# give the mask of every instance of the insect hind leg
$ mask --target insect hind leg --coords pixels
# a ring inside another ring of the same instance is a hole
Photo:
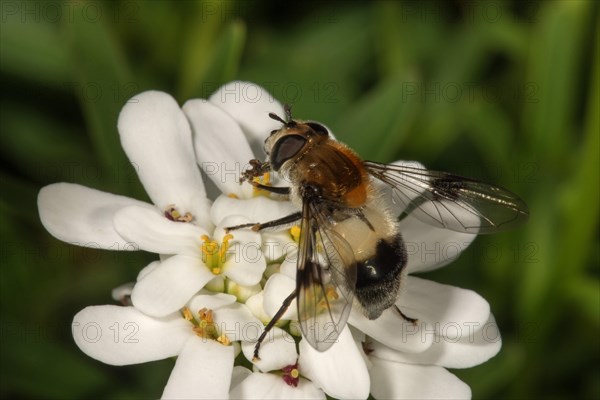
[[[296,297],[296,290],[294,290],[283,302],[281,306],[277,312],[265,327],[262,333],[259,337],[255,346],[253,357],[253,361],[260,361],[259,353],[260,347],[266,336],[276,323],[278,322],[289,307],[291,303]]]

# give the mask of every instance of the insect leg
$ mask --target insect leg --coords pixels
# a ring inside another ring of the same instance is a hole
[[[260,360],[259,354],[259,350],[261,345],[265,338],[268,333],[273,327],[281,318],[288,308],[291,303],[296,297],[296,290],[294,290],[283,302],[281,306],[277,312],[274,316],[265,327],[262,333],[259,337],[255,346],[253,358],[253,361],[257,361]]]
[[[254,181],[250,181],[249,183],[255,188],[263,190],[282,195],[289,195],[290,193],[290,188],[288,187],[280,187],[264,185],[258,182]]]
[[[404,314],[400,309],[398,306],[394,305],[395,308],[399,314],[404,320],[413,324],[414,325],[416,325],[418,321],[418,319],[409,317]]]
[[[246,228],[250,228],[254,231],[260,231],[266,229],[279,227],[284,225],[288,225],[300,220],[302,216],[300,211],[287,216],[274,220],[263,223],[253,223],[243,224],[225,228],[225,231],[228,232],[235,230]]]

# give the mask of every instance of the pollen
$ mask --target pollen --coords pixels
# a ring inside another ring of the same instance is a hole
[[[296,226],[291,227],[289,231],[291,236],[296,243],[299,243],[299,241],[301,230],[299,226],[295,225]]]
[[[234,199],[239,199],[239,195],[238,197],[235,193],[231,193],[227,194],[227,197]]]
[[[164,212],[164,216],[168,219],[175,222],[191,222],[193,218],[192,214],[188,212],[183,215],[179,212],[175,205],[176,204],[171,204],[166,207]]]
[[[206,235],[201,236],[202,243],[201,248],[201,256],[202,260],[211,271],[213,274],[218,275],[222,272],[222,267],[226,260],[226,255],[229,248],[229,243],[233,238],[233,234],[225,234],[220,244],[216,241],[211,239]]]

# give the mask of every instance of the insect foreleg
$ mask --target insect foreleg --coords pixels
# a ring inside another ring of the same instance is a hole
[[[254,231],[261,231],[267,229],[281,227],[292,224],[300,220],[302,216],[300,211],[281,218],[263,223],[251,223],[238,225],[224,228],[226,232],[229,232],[235,230],[246,228],[250,228]]]

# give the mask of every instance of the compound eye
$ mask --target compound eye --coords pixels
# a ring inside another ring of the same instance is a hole
[[[272,150],[270,160],[271,165],[274,170],[278,171],[282,165],[284,163],[295,156],[303,148],[307,141],[303,136],[297,135],[287,135],[278,140],[275,144]]]
[[[328,136],[328,130],[322,125],[316,122],[307,122],[306,125],[308,125],[313,131],[319,135]]]

